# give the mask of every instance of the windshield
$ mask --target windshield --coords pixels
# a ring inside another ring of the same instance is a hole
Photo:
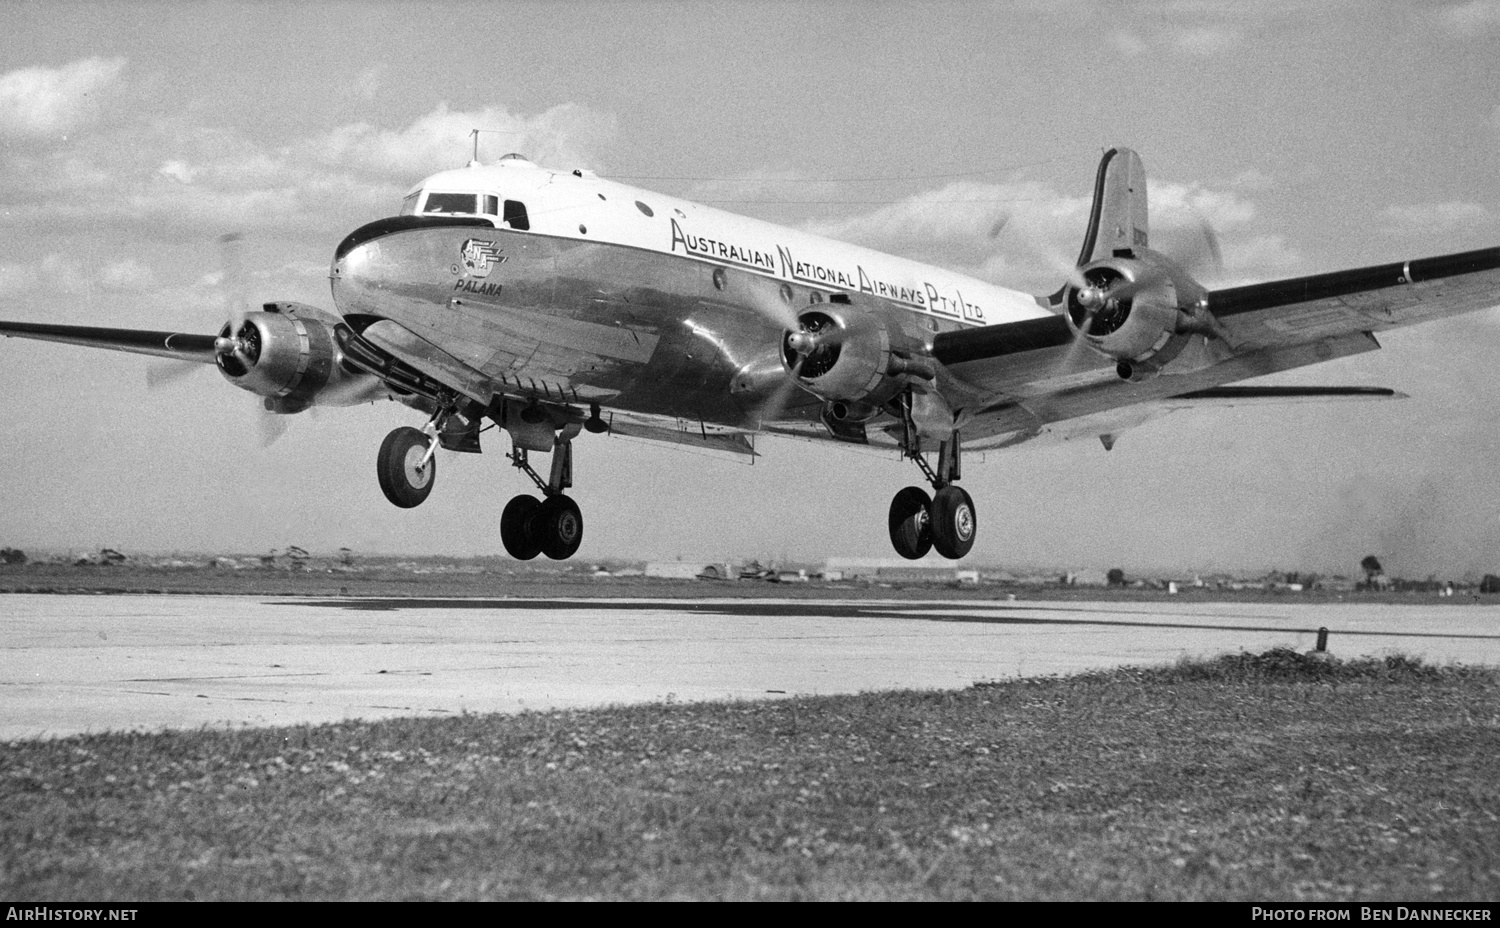
[[[460,213],[469,214],[476,213],[476,194],[470,193],[429,193],[424,204],[423,211],[427,213]]]

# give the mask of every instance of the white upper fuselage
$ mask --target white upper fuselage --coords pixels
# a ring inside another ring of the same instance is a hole
[[[403,214],[480,216],[491,218],[497,227],[518,229],[551,236],[620,245],[729,266],[831,292],[863,293],[893,301],[917,313],[965,325],[989,325],[1048,315],[1032,296],[932,266],[602,179],[589,172],[563,173],[542,168],[511,154],[491,165],[477,164],[432,175],[414,188],[403,201]]]

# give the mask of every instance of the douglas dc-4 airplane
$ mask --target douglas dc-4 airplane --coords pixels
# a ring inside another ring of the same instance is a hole
[[[484,419],[509,433],[512,461],[541,492],[511,499],[499,520],[502,544],[516,558],[569,558],[581,544],[584,521],[570,496],[574,441],[586,430],[755,454],[754,437],[761,432],[888,447],[914,463],[934,493],[913,485],[896,494],[888,511],[891,542],[902,557],[963,557],[974,543],[977,523],[972,499],[960,486],[962,451],[1005,448],[1033,441],[1098,436],[1108,448],[1121,430],[1169,410],[1291,400],[1394,397],[1382,388],[1232,386],[1237,381],[1377,349],[1376,331],[1500,305],[1500,247],[1213,291],[1193,280],[1191,266],[1150,248],[1145,173],[1136,153],[1120,147],[1103,155],[1077,266],[1055,293],[1034,297],[947,271],[608,181],[589,172],[545,170],[516,155],[431,175],[404,198],[399,214],[360,226],[336,246],[330,272],[334,312],[288,301],[234,313],[216,336],[0,321],[0,333],[214,364],[230,383],[258,395],[273,414],[392,397],[426,417],[425,428],[399,427],[386,438],[376,458],[379,485],[394,506],[415,508],[434,488],[438,451],[478,453]],[[551,453],[544,477],[528,459],[532,452]]]

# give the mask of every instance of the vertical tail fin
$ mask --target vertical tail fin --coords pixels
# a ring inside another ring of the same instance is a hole
[[[1132,149],[1116,148],[1105,152],[1098,169],[1091,213],[1084,242],[1077,262],[1079,266],[1107,257],[1132,255],[1135,249],[1149,247],[1147,186],[1144,167],[1138,155]]]

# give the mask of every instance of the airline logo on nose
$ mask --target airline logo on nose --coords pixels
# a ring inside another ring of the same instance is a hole
[[[506,262],[506,257],[501,254],[501,248],[494,242],[475,239],[467,239],[460,250],[463,266],[472,277],[483,278],[489,275],[494,265]]]

